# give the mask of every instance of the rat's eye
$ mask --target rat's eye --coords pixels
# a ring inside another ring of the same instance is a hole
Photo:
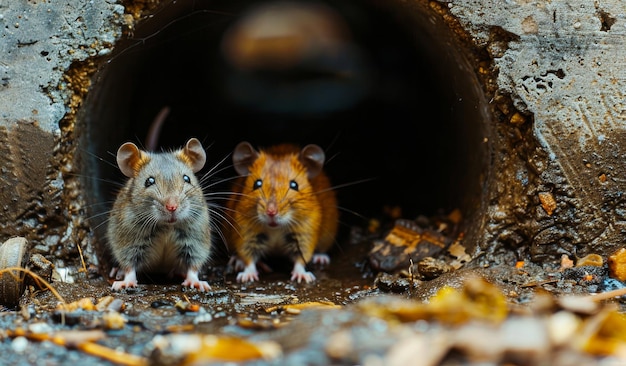
[[[291,180],[289,183],[289,188],[294,190],[297,191],[298,191],[299,188],[297,182],[295,180]]]
[[[189,176],[187,175],[183,175],[183,178],[184,182],[189,183],[191,183],[191,180]]]
[[[155,178],[151,176],[147,178],[145,182],[145,186],[146,188],[151,186],[155,184]]]
[[[257,179],[253,184],[253,190],[255,190],[261,187],[262,185],[262,181],[261,179]]]

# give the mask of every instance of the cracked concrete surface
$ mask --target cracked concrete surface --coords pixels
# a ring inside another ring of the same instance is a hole
[[[10,129],[17,120],[36,120],[42,129],[59,135],[59,121],[66,115],[69,95],[65,90],[62,77],[72,62],[84,60],[89,57],[106,54],[121,35],[120,19],[124,11],[124,7],[114,2],[92,2],[69,1],[63,4],[43,1],[23,2],[4,1],[0,6],[0,20],[2,36],[0,51],[3,56],[0,62],[1,74],[2,110],[0,124]]]
[[[626,242],[625,161],[625,62],[626,4],[620,0],[605,1],[571,0],[560,2],[498,0],[474,1],[455,0],[434,2],[417,1],[462,29],[456,30],[476,53],[469,56],[474,62],[495,116],[492,137],[493,164],[487,182],[484,233],[474,252],[487,252],[480,260],[492,260],[496,255],[515,256],[527,255],[536,260],[556,258],[563,253],[582,256],[587,253],[609,254]],[[74,117],[89,86],[89,77],[97,68],[97,60],[105,59],[122,35],[130,10],[117,2],[68,0],[60,4],[46,1],[4,1],[0,2],[0,138],[2,176],[0,180],[0,242],[15,235],[26,236],[35,250],[58,257],[76,257],[78,245],[84,246],[88,257],[90,239],[81,208],[81,188],[76,179],[75,157],[76,143]],[[555,208],[550,208],[540,197],[549,197]]]
[[[79,237],[74,224],[76,209],[76,191],[72,171],[73,152],[75,148],[72,119],[80,103],[79,95],[89,87],[89,80],[79,73],[71,72],[72,66],[91,58],[106,55],[122,34],[124,7],[114,1],[106,2],[69,1],[62,3],[39,1],[1,1],[0,6],[0,136],[2,175],[0,179],[0,232],[3,239],[14,236],[23,236],[28,238],[35,251],[52,256],[60,257],[69,253],[75,256]]]
[[[450,12],[455,15],[472,35],[475,43],[490,49],[490,44],[498,41],[493,35],[494,29],[503,30],[511,39],[506,50],[492,51],[493,63],[497,72],[497,94],[509,95],[516,108],[524,114],[532,116],[529,138],[534,139],[535,151],[525,151],[518,170],[508,172],[520,176],[519,185],[531,185],[526,176],[535,175],[536,187],[516,194],[536,195],[540,192],[550,192],[554,197],[557,207],[552,216],[533,211],[538,207],[538,200],[534,197],[524,204],[525,216],[514,230],[526,231],[524,241],[530,241],[531,253],[537,256],[562,252],[572,253],[609,252],[624,242],[625,217],[624,204],[624,129],[626,118],[624,102],[626,70],[623,53],[626,28],[626,5],[619,1],[577,1],[555,2],[513,1],[455,1],[448,4]]]

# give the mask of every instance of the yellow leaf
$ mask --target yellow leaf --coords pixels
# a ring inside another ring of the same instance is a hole
[[[226,336],[204,335],[201,341],[201,347],[196,351],[189,354],[184,360],[183,365],[202,364],[211,361],[222,361],[239,362],[260,359],[267,359],[279,356],[282,352],[279,345],[273,342],[259,343],[253,343],[243,339],[234,337]]]

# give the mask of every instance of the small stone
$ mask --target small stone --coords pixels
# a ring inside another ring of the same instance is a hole
[[[452,268],[446,262],[442,260],[438,260],[432,257],[426,257],[418,263],[418,272],[425,280],[429,280],[434,279],[442,275],[442,274],[450,272]]]
[[[557,206],[556,202],[552,194],[548,192],[542,192],[538,194],[539,198],[540,201],[543,208],[548,215],[551,216],[555,210],[556,210]]]
[[[577,267],[585,266],[589,266],[602,267],[604,263],[603,259],[600,255],[596,254],[589,254],[584,257],[579,259],[576,264]]]
[[[14,338],[11,343],[11,347],[13,351],[20,354],[25,352],[27,348],[29,343],[28,339],[22,336],[21,336]]]

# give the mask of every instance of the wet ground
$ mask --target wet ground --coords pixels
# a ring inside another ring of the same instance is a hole
[[[599,358],[575,347],[552,346],[549,341],[542,347],[524,345],[524,329],[516,329],[512,332],[521,346],[465,345],[474,336],[455,338],[464,331],[471,332],[464,321],[455,321],[453,329],[442,325],[442,312],[433,315],[432,308],[415,307],[428,302],[444,288],[462,290],[467,282],[480,276],[496,287],[507,307],[507,314],[530,314],[537,309],[537,292],[550,294],[549,306],[543,301],[540,320],[559,311],[577,315],[576,325],[583,322],[580,310],[558,305],[558,296],[577,294],[584,295],[612,290],[608,282],[606,265],[564,268],[560,262],[539,266],[528,262],[476,267],[468,265],[429,280],[398,274],[377,273],[368,265],[368,255],[372,245],[370,241],[352,242],[345,240],[331,254],[331,264],[325,268],[311,268],[317,277],[315,283],[295,283],[289,280],[290,265],[285,262],[269,262],[275,271],[268,273],[261,272],[260,281],[250,284],[239,284],[224,262],[216,263],[207,278],[213,289],[207,293],[182,288],[178,282],[156,279],[157,284],[142,284],[137,288],[113,293],[109,281],[96,274],[81,274],[71,283],[51,282],[58,296],[51,291],[30,287],[14,311],[0,312],[1,339],[0,348],[4,364],[61,365],[79,362],[95,365],[202,364],[215,359],[252,364],[367,365],[399,364],[396,353],[409,355],[424,346],[422,365],[475,364],[476,360],[530,365],[540,361],[556,365],[568,365],[568,354],[594,365]],[[468,318],[488,317],[498,309],[498,301],[484,284],[454,305],[452,313],[471,308],[476,298],[492,298],[485,312],[472,313]],[[422,342],[397,351],[400,345],[421,335],[432,341],[445,334],[446,339],[456,339],[454,344],[432,345]],[[190,350],[191,344],[207,342],[206,336],[225,337],[212,339],[230,340],[212,351]],[[607,312],[597,305],[585,311],[584,319]],[[542,339],[543,330],[526,331],[528,339]],[[81,298],[94,303],[110,301],[105,305],[95,307],[80,305]],[[60,299],[74,307],[59,311]],[[483,352],[481,347],[501,350],[495,353]],[[480,334],[484,328],[471,330]],[[499,319],[506,325],[511,320]]]

